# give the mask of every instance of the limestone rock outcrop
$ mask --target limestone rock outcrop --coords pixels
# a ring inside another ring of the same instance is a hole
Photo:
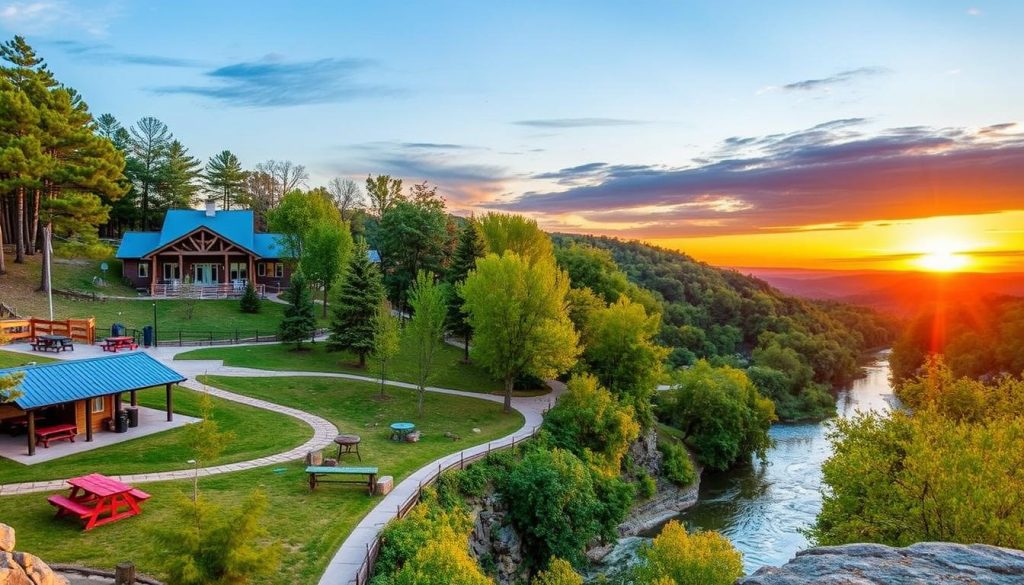
[[[68,581],[63,577],[55,574],[48,565],[37,557],[28,553],[15,551],[16,542],[14,529],[8,525],[0,523],[0,585],[68,585]]]
[[[903,548],[896,548],[875,544],[852,544],[840,546],[811,548],[797,553],[793,559],[781,567],[763,567],[750,576],[737,581],[737,585],[933,585],[1019,585],[1024,582],[1024,551],[977,544],[969,545],[926,541]]]

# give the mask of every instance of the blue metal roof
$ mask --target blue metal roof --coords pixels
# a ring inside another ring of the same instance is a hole
[[[371,249],[367,251],[367,255],[370,262],[375,263],[381,263],[381,257],[378,251],[379,250]]]
[[[249,210],[239,210],[217,211],[211,216],[207,215],[205,210],[175,209],[167,211],[161,232],[129,232],[125,234],[116,254],[116,258],[141,258],[185,236],[199,228],[204,227],[261,258],[280,258],[287,257],[286,251],[277,244],[278,234],[255,233],[253,212]]]
[[[24,377],[18,388],[24,394],[13,402],[23,409],[35,408],[95,397],[184,381],[185,377],[143,352],[131,352],[112,356],[62,361],[32,366],[23,366],[0,370],[0,376],[16,372],[24,372]]]

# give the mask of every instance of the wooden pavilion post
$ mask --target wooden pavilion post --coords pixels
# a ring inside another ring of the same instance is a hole
[[[27,431],[28,451],[29,456],[35,456],[35,430],[36,432],[35,413],[34,409],[27,411],[28,427]]]
[[[93,442],[93,422],[92,399],[87,399],[83,401],[85,404],[85,415],[86,437],[86,442]]]
[[[133,408],[138,406],[137,395],[137,391],[133,389],[130,393],[130,404]]]
[[[156,285],[157,281],[157,256],[158,255],[154,254],[151,259],[151,266],[150,277],[151,281],[150,288],[150,292],[151,296],[155,296]]]
[[[119,393],[114,394],[114,409],[113,414],[115,421],[122,409],[122,395],[119,391]]]
[[[249,254],[248,257],[249,262],[248,265],[247,282],[252,284],[255,289],[256,283],[255,258],[253,254]]]
[[[223,277],[220,282],[225,284],[230,282],[230,273],[229,256],[226,251],[224,254],[224,270]]]
[[[165,386],[166,392],[166,419],[169,423],[173,421],[172,396],[172,384],[168,382]]]
[[[179,250],[178,255],[178,270],[180,281],[184,283],[186,274],[184,268],[183,255]]]

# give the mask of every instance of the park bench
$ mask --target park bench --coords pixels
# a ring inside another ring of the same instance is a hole
[[[315,489],[318,483],[345,483],[358,484],[367,486],[369,494],[373,496],[375,489],[376,477],[378,473],[378,467],[340,467],[318,466],[307,466],[306,471],[309,476],[309,485],[311,490]],[[366,476],[367,480],[352,480],[342,479],[330,480],[318,479],[327,476]]]
[[[73,424],[62,424],[45,427],[35,429],[36,445],[43,444],[44,448],[48,448],[50,442],[60,440],[69,440],[74,443],[77,432],[77,426]]]
[[[58,508],[58,515],[71,514],[83,519],[92,516],[96,509],[62,495],[50,495],[47,499],[50,504]]]

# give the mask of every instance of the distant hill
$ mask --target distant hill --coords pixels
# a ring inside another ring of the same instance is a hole
[[[757,277],[786,293],[804,298],[833,300],[870,307],[905,316],[914,315],[926,306],[939,302],[952,303],[972,302],[980,298],[1003,296],[1024,296],[1024,273],[942,273],[920,272],[807,270],[782,268],[736,268],[739,272]]]

